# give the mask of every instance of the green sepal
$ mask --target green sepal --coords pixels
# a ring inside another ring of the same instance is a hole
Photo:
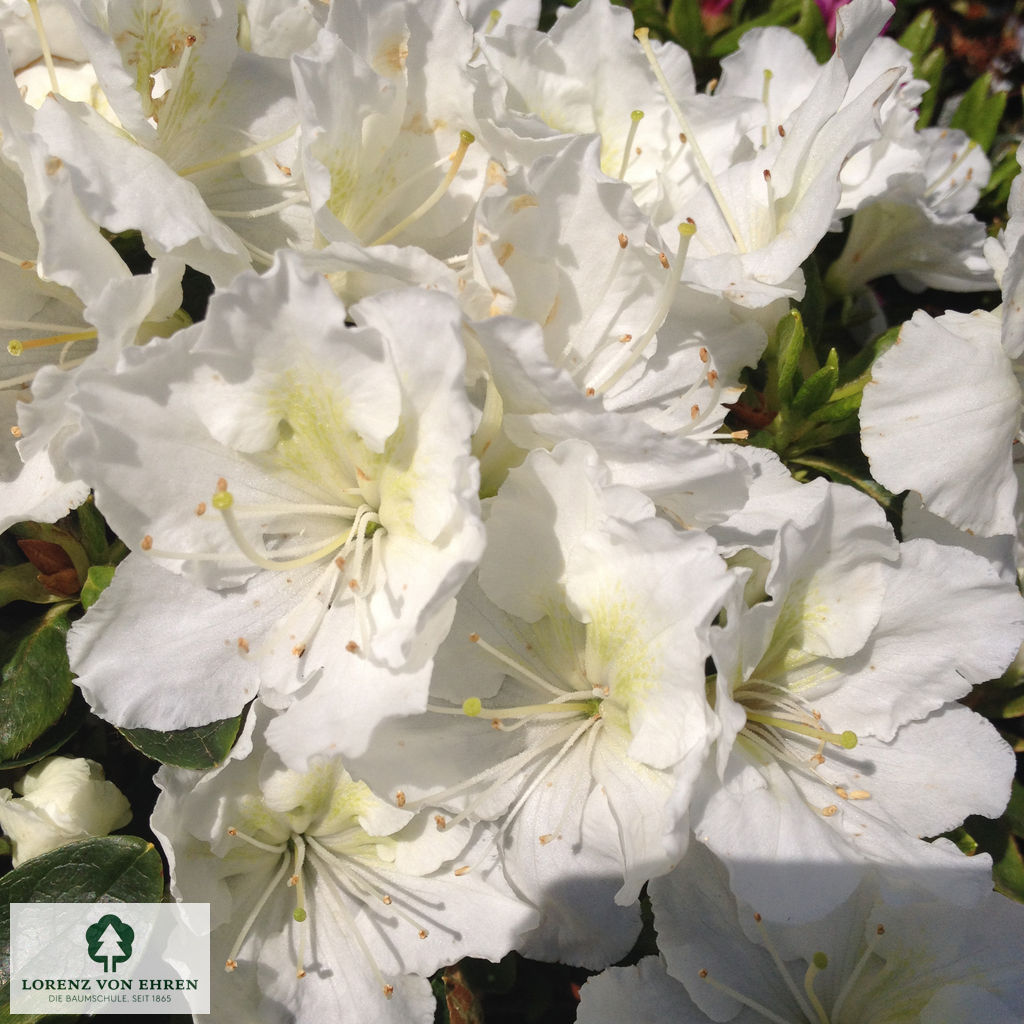
[[[0,759],[5,761],[19,756],[46,731],[57,723],[67,708],[74,692],[66,648],[66,637],[69,626],[66,602],[4,638],[0,651],[3,667],[0,673]]]
[[[825,364],[802,384],[791,402],[791,409],[797,416],[805,419],[822,407],[832,395],[839,380],[838,355],[834,348],[830,350]]]
[[[792,310],[779,321],[776,332],[775,347],[778,364],[778,374],[776,388],[777,403],[780,409],[788,408],[795,394],[801,385],[800,376],[800,366],[805,340],[805,335],[802,318],[798,310]]]
[[[90,564],[99,564],[109,561],[109,545],[105,520],[96,507],[91,494],[75,511],[81,542]]]
[[[10,1014],[10,907],[12,903],[95,902],[113,903],[158,902],[163,898],[164,882],[161,858],[152,843],[132,835],[85,839],[32,859],[0,878],[0,1022],[24,1024],[41,1020],[48,1015]]]
[[[1006,106],[1007,92],[993,92],[991,88],[992,76],[988,71],[974,81],[963,96],[950,122],[950,127],[964,131],[986,154],[994,142]]]
[[[123,729],[119,730],[129,743],[145,755],[161,763],[193,770],[205,770],[220,764],[227,756],[235,742],[242,722],[242,715],[231,718],[215,721],[203,726],[165,732],[147,729]]]
[[[82,587],[80,597],[83,609],[87,609],[95,603],[101,594],[109,585],[113,579],[116,567],[111,565],[91,565],[88,571],[86,579]]]

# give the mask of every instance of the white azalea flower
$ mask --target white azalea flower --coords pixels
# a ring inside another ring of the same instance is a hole
[[[71,648],[80,684],[103,716],[118,723],[172,729],[235,714],[259,687],[279,703],[318,672],[335,690],[332,700],[358,708],[379,702],[396,714],[422,708],[432,652],[448,628],[454,594],[479,557],[484,537],[477,515],[477,471],[469,454],[470,410],[463,388],[463,356],[458,308],[443,296],[410,290],[383,294],[347,311],[358,326],[346,326],[346,311],[324,280],[299,269],[298,260],[285,254],[265,276],[246,275],[214,297],[204,323],[139,351],[114,379],[92,379],[74,399],[85,427],[67,446],[73,467],[88,467],[99,505],[119,535],[135,549],[101,599],[74,628]],[[126,672],[125,649],[150,659],[153,690],[140,686],[136,668]],[[169,621],[180,631],[184,615],[193,624],[188,660],[167,635]],[[393,672],[411,672],[422,684],[401,683],[401,699],[385,690]],[[346,743],[365,744],[369,727],[358,711]],[[385,681],[370,683],[377,669]]]
[[[108,6],[89,0],[76,0],[71,8],[100,83],[121,127],[116,129],[90,107],[57,97],[43,104],[37,115],[37,127],[51,156],[68,167],[79,200],[95,222],[112,231],[141,230],[150,252],[178,256],[222,284],[256,260],[269,266],[273,251],[284,245],[312,241],[312,223],[305,192],[292,173],[298,170],[294,90],[286,61],[244,52],[238,47],[236,6],[215,0],[194,0],[161,7],[161,17],[151,17],[144,2],[127,2]]]
[[[53,756],[38,762],[14,785],[17,797],[7,788],[0,789],[0,826],[12,843],[12,860],[15,867],[30,859],[75,841],[93,836],[104,836],[128,823],[132,816],[130,804],[113,782],[105,780],[102,767],[91,759]]]
[[[725,626],[711,635],[717,675],[710,697],[721,720],[717,760],[709,760],[690,807],[695,835],[728,863],[734,891],[771,919],[806,919],[824,912],[846,896],[835,886],[815,885],[815,872],[828,873],[838,864],[880,860],[943,867],[945,849],[918,840],[950,830],[971,813],[998,815],[1004,808],[1013,771],[1013,754],[986,720],[955,703],[973,684],[998,675],[1012,659],[1024,634],[1024,608],[1016,591],[984,560],[963,550],[919,540],[897,545],[876,503],[849,488],[821,484],[824,499],[817,521],[800,530],[783,525],[769,561],[751,551],[736,553],[735,563],[746,566],[746,600],[728,607]],[[808,862],[800,874],[790,868],[796,859]]]
[[[685,1024],[711,1020],[753,1024],[767,1020],[782,1024],[856,1024],[886,1020],[913,1020],[928,1024],[959,1024],[967,1019],[1009,1024],[1024,1012],[1024,989],[1019,968],[1024,909],[988,889],[989,859],[959,857],[944,870],[884,867],[871,872],[835,870],[836,888],[853,894],[824,918],[807,924],[772,923],[761,917],[756,906],[730,895],[726,870],[702,849],[694,846],[676,872],[652,881],[650,889],[666,976],[650,961],[645,965],[650,1001],[678,1000]],[[978,901],[969,907],[955,905],[933,894],[943,890],[978,889]],[[605,1019],[597,1005],[588,1004],[585,986],[581,1024],[596,1024]],[[797,875],[804,865],[793,863],[791,871]]]
[[[407,1024],[433,1020],[434,1002],[426,975],[466,954],[499,960],[536,915],[496,880],[493,885],[479,873],[454,873],[455,858],[474,850],[468,825],[439,832],[431,819],[382,802],[365,783],[354,779],[337,757],[315,756],[304,774],[288,771],[262,740],[267,711],[257,704],[245,734],[225,764],[205,774],[163,767],[156,779],[162,790],[152,821],[172,866],[172,891],[181,900],[211,902],[212,954],[226,965],[226,972],[215,972],[212,1011],[220,1021],[249,1020],[285,1010],[294,1021],[379,1021]]]
[[[632,905],[645,879],[669,867],[685,844],[685,809],[669,810],[674,791],[683,797],[715,737],[714,717],[705,703],[703,675],[708,625],[721,605],[729,579],[709,537],[695,531],[682,533],[654,517],[651,502],[632,488],[611,486],[592,449],[578,442],[564,442],[550,453],[535,451],[508,479],[490,507],[487,548],[476,585],[464,587],[451,635],[438,653],[430,716],[395,723],[378,735],[367,757],[375,784],[453,806],[461,813],[501,822],[506,870],[517,889],[544,908],[545,922],[528,947],[533,955],[595,965],[612,961],[629,949],[634,919],[615,909]],[[593,890],[586,899],[571,895],[579,885]]]

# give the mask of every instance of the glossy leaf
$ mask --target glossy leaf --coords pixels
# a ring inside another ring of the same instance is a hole
[[[205,770],[221,763],[230,751],[237,737],[242,720],[242,715],[195,728],[165,732],[147,729],[132,729],[120,730],[127,740],[143,754],[161,763],[194,770]]]
[[[63,607],[54,610],[7,639],[2,649],[3,667],[0,677],[0,760],[7,760],[18,756],[61,718],[71,699],[74,690],[66,649],[66,635],[70,625]]]

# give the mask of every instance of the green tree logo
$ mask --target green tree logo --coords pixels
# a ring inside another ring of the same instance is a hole
[[[104,973],[116,972],[118,964],[126,961],[132,956],[132,946],[135,934],[132,928],[115,915],[107,914],[86,929],[85,935],[90,959],[104,965]]]

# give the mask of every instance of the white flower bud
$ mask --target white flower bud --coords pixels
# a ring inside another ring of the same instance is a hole
[[[104,836],[128,823],[132,817],[129,802],[113,783],[105,780],[102,767],[91,759],[53,756],[45,759],[33,766],[14,787],[23,796],[17,797],[8,788],[0,789],[0,826],[11,841],[14,866],[71,842],[91,836]]]

